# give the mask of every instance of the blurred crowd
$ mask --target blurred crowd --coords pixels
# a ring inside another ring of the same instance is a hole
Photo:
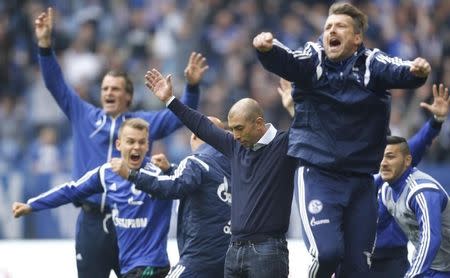
[[[181,93],[184,83],[183,71],[191,51],[201,52],[207,59],[210,67],[203,81],[201,100],[199,110],[208,115],[214,115],[226,120],[226,114],[232,103],[243,97],[253,97],[262,104],[267,119],[281,129],[289,128],[290,118],[283,108],[276,90],[278,78],[263,69],[257,61],[252,42],[254,35],[262,31],[272,31],[278,40],[293,49],[301,48],[307,40],[316,41],[323,27],[330,1],[309,0],[299,1],[269,0],[31,0],[0,1],[0,173],[15,170],[25,171],[31,174],[50,174],[71,170],[71,132],[66,118],[45,88],[37,63],[37,49],[33,28],[35,17],[51,5],[55,11],[55,25],[53,46],[67,80],[84,99],[95,104],[99,103],[101,77],[108,69],[125,69],[136,84],[132,109],[161,109],[161,104],[147,90],[144,84],[144,75],[148,68],[157,68],[166,74],[173,73],[177,92]],[[391,134],[409,137],[430,117],[419,106],[420,101],[430,101],[431,85],[436,82],[450,86],[450,0],[361,0],[352,2],[369,15],[369,29],[366,35],[366,46],[380,49],[392,55],[407,59],[419,56],[426,58],[432,65],[432,75],[427,84],[415,91],[392,90]],[[175,162],[189,152],[188,135],[187,130],[182,130],[154,146],[154,152],[165,152]],[[447,123],[425,160],[438,163],[450,163],[450,124]]]

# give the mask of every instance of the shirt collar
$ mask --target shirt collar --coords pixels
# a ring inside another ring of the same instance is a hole
[[[264,135],[260,138],[258,142],[253,145],[252,150],[255,151],[259,150],[262,147],[272,142],[272,141],[275,137],[277,133],[277,129],[270,123],[268,123],[264,125],[267,129],[267,130]]]

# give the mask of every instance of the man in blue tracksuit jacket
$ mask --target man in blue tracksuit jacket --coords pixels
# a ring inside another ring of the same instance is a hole
[[[372,258],[372,264],[371,271],[376,277],[381,275],[386,277],[399,278],[404,276],[409,266],[407,244],[408,240],[406,236],[382,203],[380,195],[381,189],[384,182],[378,173],[374,178],[378,194],[378,214],[377,231],[375,249]],[[432,104],[421,103],[421,106],[430,111],[434,116],[411,138],[407,142],[411,153],[412,159],[411,165],[414,167],[418,165],[422,158],[428,146],[431,145],[432,141],[439,133],[441,129],[443,121],[447,118],[449,110],[449,97],[447,88],[440,84],[439,91],[436,85],[433,86],[433,94],[434,100]]]
[[[295,117],[290,130],[288,154],[298,158],[299,164],[295,179],[305,242],[313,259],[309,269],[309,277],[330,277],[341,264],[338,276],[346,277],[358,276],[368,272],[376,227],[376,196],[372,175],[377,172],[385,145],[390,113],[390,95],[387,90],[393,88],[415,88],[423,84],[431,69],[426,59],[418,58],[412,62],[390,57],[378,50],[367,50],[363,44],[363,34],[367,27],[367,16],[349,3],[335,3],[330,7],[321,42],[307,42],[302,50],[292,51],[273,38],[272,33],[261,33],[254,38],[253,43],[260,61],[266,69],[289,81],[294,82]]]
[[[163,170],[165,174],[172,171],[171,176],[159,176],[149,175],[145,169],[138,172],[132,172],[129,176],[129,170],[126,163],[122,163],[122,169],[118,173],[135,184],[136,188],[150,194],[155,198],[168,199],[179,199],[177,231],[177,239],[180,258],[177,264],[173,266],[167,277],[223,277],[225,256],[230,240],[231,233],[230,223],[231,190],[229,183],[231,170],[229,160],[222,154],[200,139],[192,133],[190,144],[194,153],[181,161],[177,168],[170,165],[164,155],[160,154],[152,156],[152,162]],[[217,126],[223,128],[223,124],[217,118],[209,117]]]
[[[133,85],[125,73],[112,71],[104,76],[101,87],[101,98],[102,108],[96,107],[82,100],[74,90],[65,81],[59,65],[51,48],[52,10],[50,7],[47,12],[42,13],[35,21],[35,31],[39,48],[39,62],[46,86],[71,123],[74,148],[74,165],[72,173],[74,179],[78,179],[86,172],[109,161],[114,156],[119,156],[118,151],[113,148],[119,126],[128,118],[137,117],[144,119],[150,123],[149,141],[160,139],[167,136],[183,125],[168,109],[156,112],[132,112],[128,111],[133,95]],[[119,274],[116,238],[110,217],[110,210],[105,203],[105,195],[97,194],[77,202],[82,207],[77,221],[76,238],[76,252],[78,277],[91,277],[108,278],[112,269]],[[197,108],[199,97],[198,83],[207,67],[204,58],[199,54],[192,53],[185,72],[188,83],[182,101],[193,108]]]
[[[450,215],[449,194],[434,178],[411,165],[412,157],[405,139],[401,137],[391,136],[387,138],[387,144],[380,167],[380,173],[384,183],[381,189],[381,203],[394,218],[415,248],[410,266],[404,277],[409,278],[416,277],[439,278],[450,277]]]
[[[78,180],[62,184],[38,196],[27,201],[27,204],[19,203],[13,203],[13,215],[17,217],[36,211],[53,208],[88,197],[92,195],[104,192],[106,202],[112,209],[112,219],[117,233],[121,274],[123,278],[144,278],[156,277],[161,278],[165,276],[169,270],[169,262],[167,252],[167,234],[169,229],[172,201],[156,199],[150,195],[139,190],[129,181],[116,174],[111,161],[89,171]],[[125,121],[119,131],[119,138],[116,142],[117,149],[120,151],[122,160],[132,169],[143,168],[147,174],[155,176],[160,174],[161,170],[151,163],[144,160],[149,147],[148,138],[148,124],[144,119],[134,118]],[[99,240],[96,236],[93,240]]]

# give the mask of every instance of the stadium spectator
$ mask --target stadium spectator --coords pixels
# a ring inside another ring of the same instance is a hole
[[[376,229],[376,195],[371,174],[377,170],[385,144],[389,121],[390,106],[388,88],[417,88],[424,83],[431,70],[430,64],[424,58],[417,58],[412,62],[390,57],[378,50],[367,49],[363,44],[364,33],[367,28],[367,16],[353,5],[346,3],[335,3],[330,8],[324,27],[323,36],[319,42],[308,42],[302,50],[292,51],[275,39],[272,33],[264,32],[256,36],[253,41],[259,60],[266,69],[294,83],[295,118],[290,130],[288,154],[297,158],[299,162],[295,180],[305,242],[313,260],[308,271],[311,277],[329,277],[336,272],[341,277],[359,276],[369,271],[370,260]],[[355,230],[357,224],[361,229]]]

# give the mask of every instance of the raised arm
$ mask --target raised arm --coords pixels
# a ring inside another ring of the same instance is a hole
[[[272,33],[267,32],[263,32],[254,37],[253,45],[257,52],[258,58],[265,69],[291,82],[297,82],[306,87],[311,81],[312,75],[316,73],[316,66],[318,66],[320,62],[320,52],[322,48],[319,44],[310,42],[306,44],[302,50],[293,51],[291,50],[273,37]]]
[[[423,102],[419,105],[424,108],[433,114],[433,118],[428,121],[415,135],[408,140],[408,144],[410,149],[413,160],[412,163],[413,166],[417,166],[420,162],[425,152],[427,147],[432,144],[433,139],[437,137],[441,129],[443,121],[447,118],[449,111],[450,103],[448,91],[448,88],[444,88],[444,84],[440,84],[439,87],[434,83],[432,90],[433,90],[433,104],[428,104]]]
[[[147,81],[146,84],[149,89],[153,92],[155,96],[167,105],[168,107],[183,123],[187,127],[202,140],[204,141],[230,158],[235,142],[231,134],[218,127],[202,114],[196,111],[191,109],[176,99],[173,95],[171,80],[171,76],[163,77],[162,74],[155,69],[148,71],[145,77]]]
[[[71,86],[68,85],[65,80],[60,66],[57,61],[54,53],[51,47],[51,35],[53,27],[53,10],[50,6],[46,12],[41,13],[35,20],[35,33],[39,50],[38,60],[45,84],[48,89],[56,101],[58,105],[70,120],[76,117],[76,115],[86,113],[85,110],[92,106],[81,99]]]
[[[200,91],[199,85],[208,67],[206,58],[200,53],[192,52],[190,56],[184,72],[186,83],[183,95],[181,97],[181,102],[193,109],[197,109],[199,101]],[[137,112],[137,116],[145,119],[152,124],[150,126],[150,137],[154,140],[160,139],[165,137],[172,133],[177,129],[183,126],[182,122],[168,109],[165,109],[157,112]]]
[[[391,57],[377,49],[376,49],[371,52],[367,58],[366,64],[369,64],[369,68],[366,70],[365,79],[365,83],[368,87],[372,87],[376,90],[385,90],[397,88],[405,88],[413,89],[422,86],[425,82],[431,70],[430,64],[424,58],[417,58],[412,61],[406,61],[396,57]]]
[[[281,99],[283,106],[288,112],[291,117],[294,117],[295,111],[294,106],[294,102],[292,96],[292,83],[282,78],[280,78],[279,85],[277,89],[278,92],[281,98]]]

